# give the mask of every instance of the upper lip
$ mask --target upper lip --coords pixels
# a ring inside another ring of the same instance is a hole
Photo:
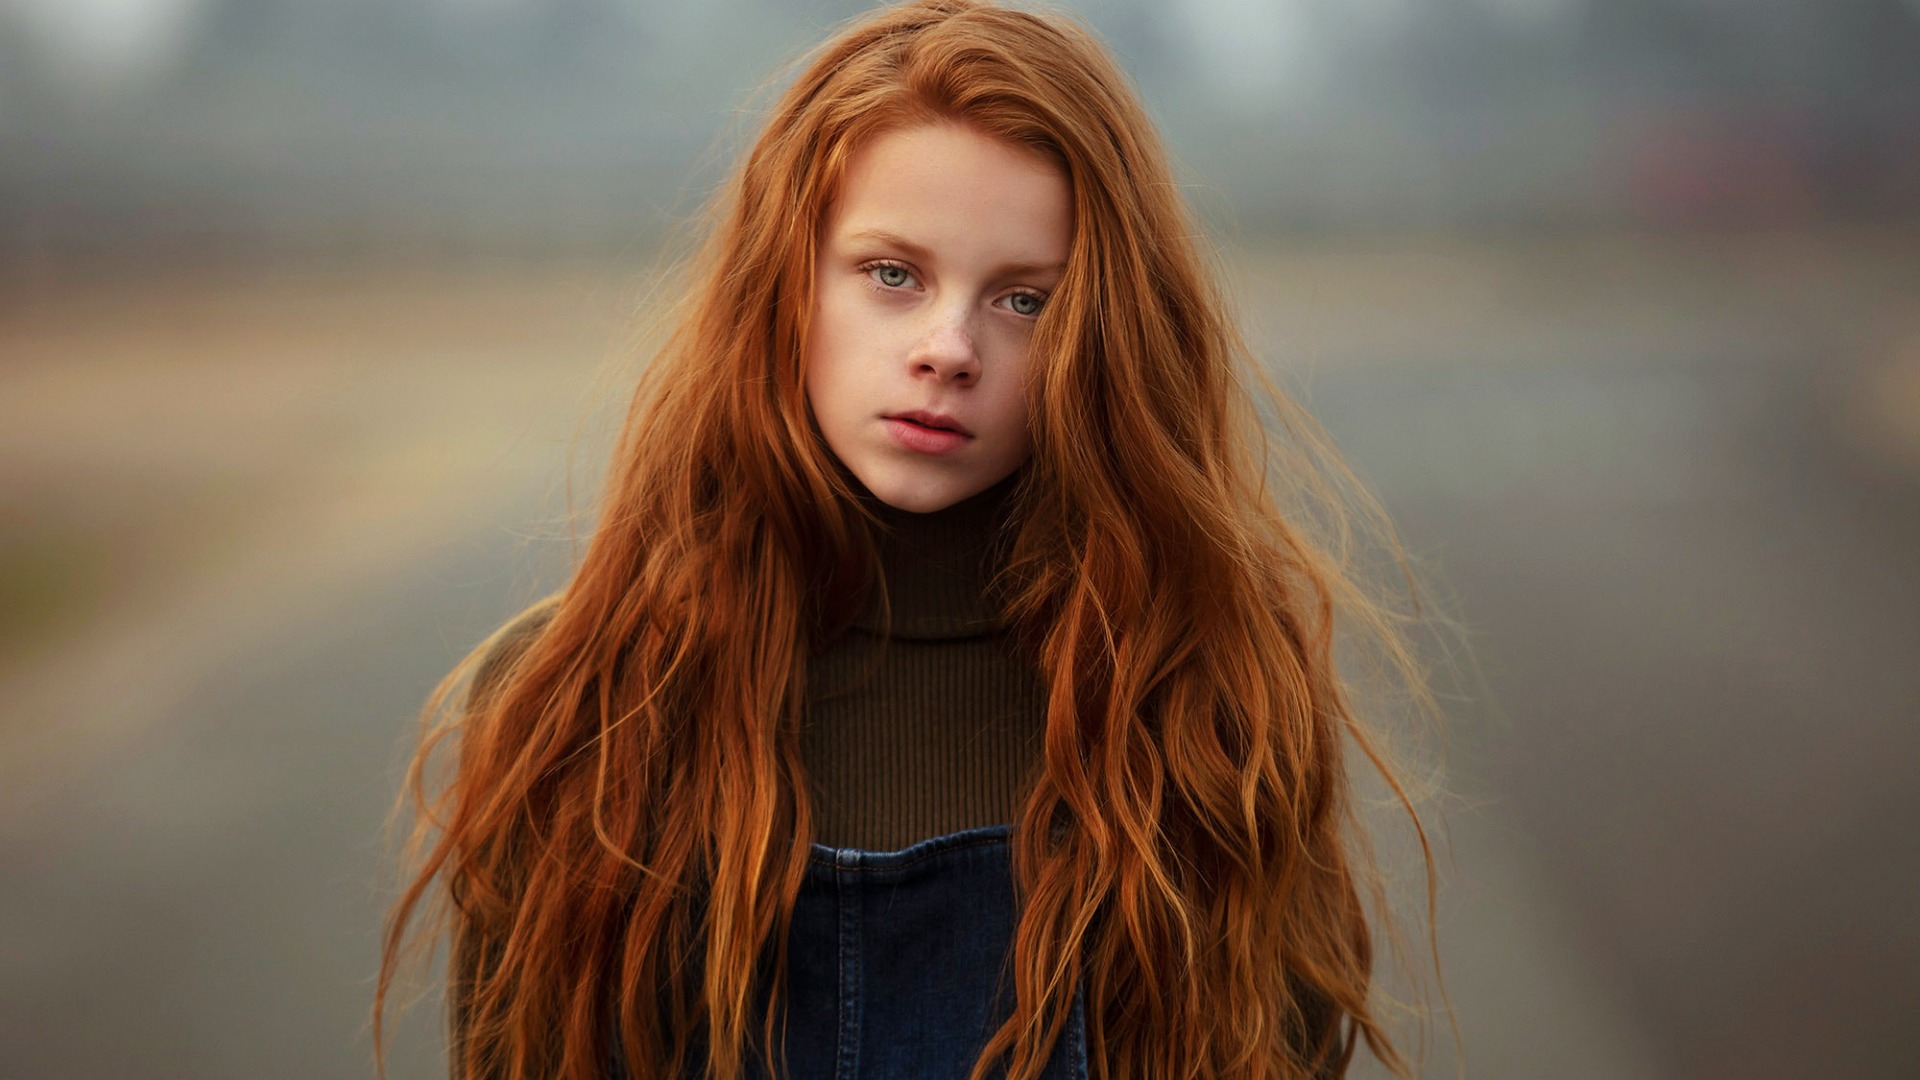
[[[950,430],[969,437],[973,435],[971,431],[951,416],[927,410],[914,410],[892,414],[887,418],[911,421],[925,426]]]

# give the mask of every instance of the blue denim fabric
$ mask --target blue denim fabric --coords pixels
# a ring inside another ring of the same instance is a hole
[[[964,1080],[989,1037],[1011,1012],[1012,994],[1006,970],[1015,924],[1009,825],[994,825],[934,837],[895,851],[880,852],[814,845],[793,916],[784,991],[787,1005],[786,1080]],[[1066,1025],[1043,1074],[1046,1080],[1085,1080],[1088,1075],[1083,1000],[1076,993]],[[750,1055],[747,1075],[765,1080],[764,1063]]]

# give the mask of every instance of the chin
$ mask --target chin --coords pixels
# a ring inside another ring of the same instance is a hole
[[[952,505],[990,485],[974,487],[948,480],[929,480],[898,476],[875,477],[870,481],[863,478],[863,482],[880,501],[895,509],[915,513],[932,513]]]
[[[896,496],[877,494],[881,501],[898,510],[923,514],[936,512],[960,502],[966,496],[960,495],[951,495],[941,491],[921,489],[922,490],[909,490]]]

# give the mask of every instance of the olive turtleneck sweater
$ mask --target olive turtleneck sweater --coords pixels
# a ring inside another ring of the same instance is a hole
[[[1013,652],[1012,636],[986,598],[997,532],[1004,523],[1017,473],[985,491],[931,514],[901,511],[869,497],[868,504],[884,525],[876,540],[892,616],[890,637],[878,594],[851,628],[812,660],[800,745],[812,795],[816,840],[830,846],[888,850],[965,828],[1014,821],[1041,748],[1045,697],[1039,673]]]
[[[902,511],[865,496],[884,526],[877,537],[882,573],[892,610],[890,637],[877,593],[861,617],[811,661],[800,743],[814,813],[815,839],[828,846],[888,850],[969,827],[1014,822],[1041,749],[1046,694],[1037,670],[1014,654],[1011,632],[1002,627],[985,594],[993,570],[993,539],[1005,518],[1017,473],[985,491],[932,514]],[[474,678],[474,695],[484,694],[552,616],[550,602],[529,610],[500,632]]]

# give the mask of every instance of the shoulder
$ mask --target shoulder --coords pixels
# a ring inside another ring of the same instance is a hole
[[[481,657],[475,669],[467,699],[470,708],[490,694],[550,622],[558,606],[558,597],[549,597],[529,607],[494,631],[477,649]]]

